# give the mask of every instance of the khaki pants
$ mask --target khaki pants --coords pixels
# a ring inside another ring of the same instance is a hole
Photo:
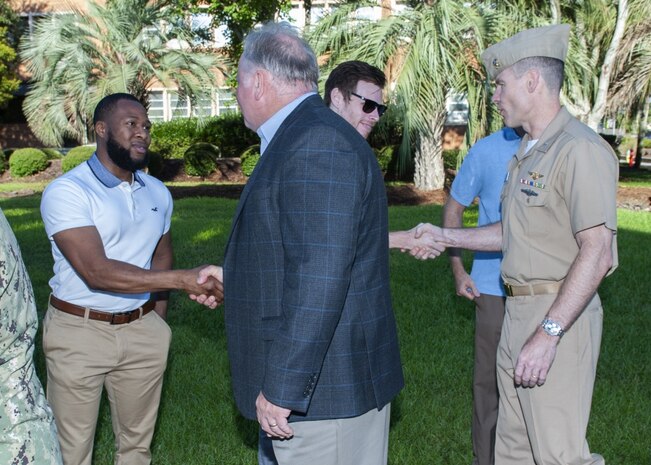
[[[496,362],[497,351],[504,317],[505,297],[483,294],[475,299],[476,305],[474,362],[473,379],[473,414],[472,427],[473,465],[494,465],[495,430],[497,421],[499,396],[497,387]]]
[[[116,450],[115,465],[148,465],[151,461],[150,445],[156,421],[163,379],[171,336],[170,328],[160,316],[154,311],[128,324],[116,325],[67,314],[49,306],[44,322],[43,343],[47,367],[47,397],[54,412],[64,465],[91,465],[93,444],[102,390],[104,385],[109,399]]]
[[[604,465],[603,458],[597,454],[591,454],[586,439],[586,434],[601,338],[603,313],[599,297],[595,296],[579,318],[563,337],[557,348],[556,356],[544,385],[531,388],[514,387],[513,377],[518,355],[525,342],[542,320],[556,297],[555,295],[507,297],[505,318],[497,357],[498,383],[500,398],[496,440],[495,465]]]
[[[294,436],[287,440],[274,440],[273,445],[278,465],[386,465],[388,460],[388,441],[390,414],[390,404],[379,411],[375,409],[357,417],[327,420],[294,422],[290,424],[294,431]]]

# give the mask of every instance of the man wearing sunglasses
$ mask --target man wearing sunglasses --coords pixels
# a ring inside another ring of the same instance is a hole
[[[359,61],[348,61],[340,64],[331,72],[325,84],[324,101],[328,107],[341,116],[348,122],[366,139],[387,108],[382,103],[383,89],[386,84],[386,77],[380,69],[367,63]]]
[[[386,77],[380,69],[367,63],[359,61],[348,61],[340,64],[332,70],[325,84],[324,101],[328,107],[341,116],[356,129],[359,134],[366,139],[381,117],[387,111],[387,106],[380,103],[383,99],[383,89],[386,84]],[[429,243],[424,236],[419,239],[414,238],[415,228],[411,230],[389,232],[389,248],[398,248],[404,251],[420,246],[425,246],[433,252],[438,245]],[[441,246],[439,252],[443,250]]]

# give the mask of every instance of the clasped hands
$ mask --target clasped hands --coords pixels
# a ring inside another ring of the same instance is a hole
[[[416,259],[423,260],[435,258],[439,256],[446,248],[454,245],[452,241],[444,235],[445,230],[428,223],[422,223],[404,233],[408,234],[400,247],[403,252],[407,252]]]
[[[223,291],[223,267],[212,265],[208,265],[193,269],[195,282],[195,291],[188,291],[189,298],[199,303],[213,309],[222,303],[224,298]]]

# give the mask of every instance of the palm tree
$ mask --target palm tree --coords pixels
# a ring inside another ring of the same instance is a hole
[[[21,56],[31,77],[30,87],[24,103],[24,111],[31,129],[47,145],[60,145],[65,136],[85,142],[92,111],[101,98],[111,93],[126,92],[133,94],[146,106],[148,102],[148,88],[157,81],[167,87],[177,87],[180,94],[194,99],[206,95],[215,84],[215,70],[223,66],[223,60],[215,54],[200,53],[191,49],[192,38],[183,26],[169,27],[175,20],[168,16],[167,1],[129,0],[113,0],[102,6],[93,2],[88,2],[88,13],[77,10],[67,15],[53,15],[39,22],[33,36],[22,41]]]
[[[389,15],[377,21],[365,19],[360,13],[364,7],[377,6],[377,2],[354,2],[341,5],[314,26],[308,37],[317,54],[329,56],[327,69],[342,61],[354,59],[366,61],[386,70],[392,87],[392,111],[397,112],[404,128],[400,152],[400,165],[405,172],[411,159],[411,149],[414,145],[414,179],[416,187],[425,190],[441,189],[444,183],[442,148],[442,130],[446,115],[446,101],[449,91],[467,92],[483,79],[483,71],[476,57],[481,48],[480,19],[475,10],[456,0],[439,0],[422,2],[397,14]],[[486,125],[488,105],[482,105],[472,116],[478,127]],[[472,93],[477,101],[485,100],[485,92]]]

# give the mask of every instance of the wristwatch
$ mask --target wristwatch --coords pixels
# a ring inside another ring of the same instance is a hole
[[[551,336],[560,337],[564,334],[564,330],[559,323],[549,318],[545,318],[541,323],[541,326],[546,333]]]

